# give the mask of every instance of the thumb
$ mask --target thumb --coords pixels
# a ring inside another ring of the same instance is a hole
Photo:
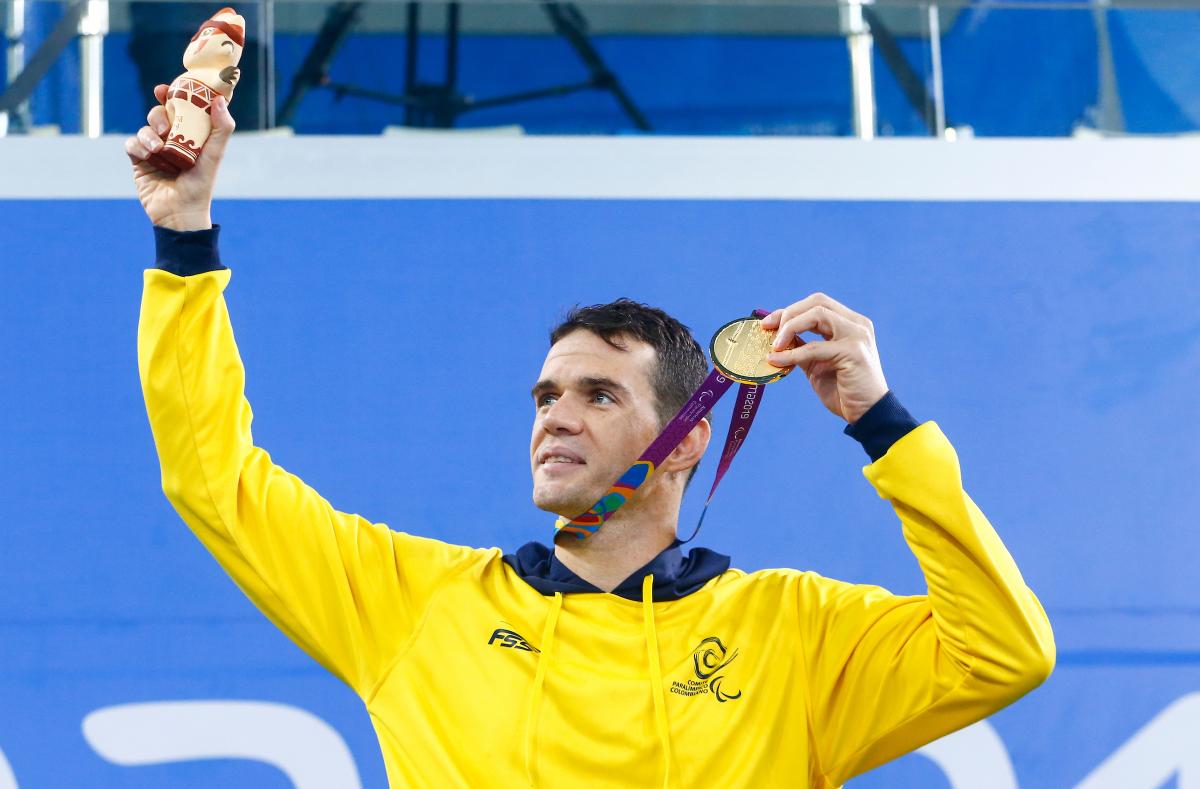
[[[222,158],[228,141],[236,126],[235,122],[228,108],[227,101],[223,95],[217,94],[211,105],[211,113],[212,129],[200,158],[201,163],[211,161],[214,167]]]
[[[781,367],[790,366],[798,366],[807,373],[812,364],[819,361],[834,361],[847,351],[847,340],[829,340],[825,341],[803,342],[800,346],[782,351],[773,351],[768,354],[768,362],[775,366]]]

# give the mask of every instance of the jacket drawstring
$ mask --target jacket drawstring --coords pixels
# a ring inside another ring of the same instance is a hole
[[[526,719],[524,750],[524,760],[527,778],[530,787],[535,787],[534,762],[534,747],[543,693],[545,675],[552,650],[556,624],[563,602],[563,593],[556,592],[542,632],[541,647],[538,657],[533,689],[529,701]]]
[[[652,602],[653,584],[653,574],[647,574],[643,580],[642,592],[643,604],[643,619],[649,659],[656,727],[664,754],[664,768],[663,789],[669,789],[672,755],[666,712],[665,697]]]
[[[653,574],[647,574],[643,581],[643,625],[648,651],[656,729],[664,755],[664,766],[663,789],[669,789],[672,755],[666,712],[665,693],[653,609]],[[530,787],[536,786],[535,769],[535,740],[544,689],[545,677],[553,649],[556,625],[563,601],[562,594],[556,592],[544,625],[533,688],[529,702],[526,719],[524,750],[524,759],[527,778]]]

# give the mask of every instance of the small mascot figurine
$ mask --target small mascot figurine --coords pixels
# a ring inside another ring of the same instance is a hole
[[[212,130],[211,105],[218,92],[229,101],[241,73],[237,67],[245,45],[245,20],[231,8],[225,7],[203,23],[185,51],[182,63],[187,70],[171,83],[164,102],[170,127],[164,146],[149,160],[161,171],[171,174],[193,168]]]

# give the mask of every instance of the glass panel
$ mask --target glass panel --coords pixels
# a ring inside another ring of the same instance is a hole
[[[931,136],[937,131],[944,110],[931,47],[931,30],[938,30],[939,22],[930,16],[936,6],[921,4],[880,4],[865,7],[865,15],[871,35],[873,48],[873,80],[876,111],[876,131],[879,136]],[[937,20],[951,18],[954,13],[941,9]]]
[[[1200,9],[1115,9],[1097,13],[1097,31],[1101,52],[1111,59],[1111,65],[1102,62],[1100,81],[1106,100],[1102,105],[1108,129],[1149,134],[1194,132],[1200,129],[1200,69],[1198,65],[1200,34]]]
[[[344,26],[343,7],[293,3],[276,7],[276,48],[280,121],[303,133],[373,133],[405,126],[518,127],[526,133],[811,134],[847,134],[850,130],[849,66],[835,6],[738,6],[667,4],[619,4],[467,3],[456,13],[447,4],[422,4],[414,21],[407,3],[364,5],[352,32],[326,62],[329,84],[303,78],[302,65],[322,36],[331,41]],[[414,72],[406,77],[412,41]],[[457,24],[457,39],[447,34]]]
[[[948,123],[962,132],[979,136],[1066,136],[1091,116],[1096,105],[1097,54],[1092,12],[1085,8],[1030,7],[994,9],[979,5],[963,7],[947,28],[941,44]]]
[[[581,2],[387,2],[339,3],[256,0],[235,5],[247,23],[240,78],[232,106],[242,132],[285,126],[298,133],[353,134],[398,133],[412,127],[491,129],[496,133],[852,135],[909,136],[935,135],[1022,136],[1194,132],[1200,125],[1200,77],[1194,43],[1200,36],[1200,11],[1183,8],[1006,2],[933,4],[906,0],[862,6],[823,2]],[[223,6],[219,2],[140,1],[84,4],[83,26],[100,32],[87,39],[101,46],[103,131],[128,134],[142,124],[154,84],[169,82],[182,71],[182,52],[201,22]],[[72,5],[56,0],[10,0],[2,5],[7,39],[0,77],[7,86],[20,69],[37,71],[35,55],[43,50],[48,65],[25,101],[6,115],[8,133],[79,133],[88,89],[88,46],[81,45]]]

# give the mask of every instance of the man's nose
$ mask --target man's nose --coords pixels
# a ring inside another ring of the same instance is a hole
[[[543,427],[548,433],[557,434],[574,434],[582,431],[582,421],[577,406],[569,395],[564,395],[555,401],[546,411],[543,418]]]

